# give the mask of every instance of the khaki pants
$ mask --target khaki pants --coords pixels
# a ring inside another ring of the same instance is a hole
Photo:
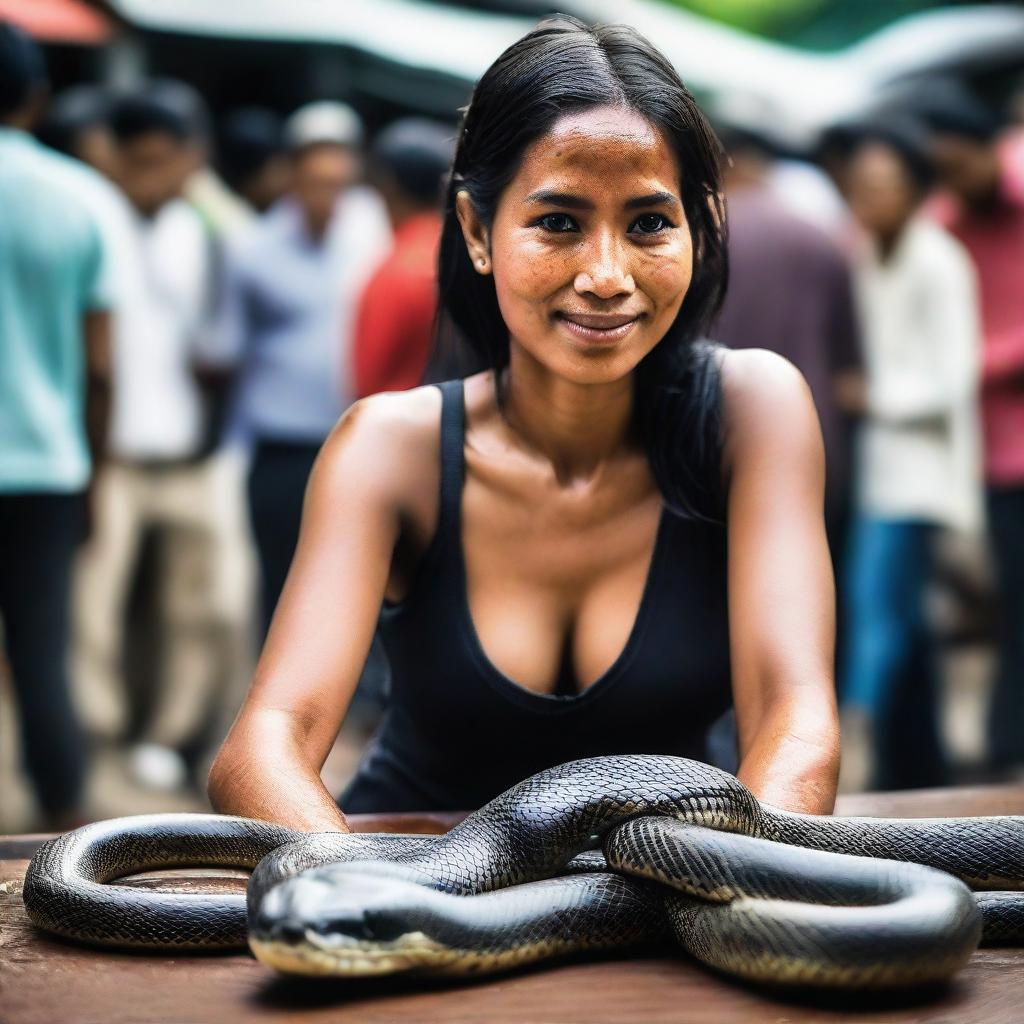
[[[205,714],[225,717],[223,703],[238,701],[251,667],[251,639],[254,572],[243,501],[243,468],[235,453],[220,453],[196,464],[158,468],[121,463],[105,465],[97,481],[92,537],[81,553],[75,580],[74,606],[76,691],[82,717],[91,733],[110,738],[123,734],[127,720],[126,692],[121,672],[127,595],[144,531],[159,528],[160,558],[158,573],[159,613],[165,655],[153,670],[154,710],[142,739],[177,749],[206,727]]]

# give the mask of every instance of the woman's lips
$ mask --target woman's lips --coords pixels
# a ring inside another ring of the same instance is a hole
[[[627,335],[640,318],[636,315],[612,315],[572,314],[560,313],[557,318],[573,335],[587,342],[597,344],[610,344],[618,341]]]

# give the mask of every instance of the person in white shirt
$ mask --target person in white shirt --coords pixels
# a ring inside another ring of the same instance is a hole
[[[217,279],[215,248],[198,213],[179,196],[203,155],[204,126],[201,101],[190,88],[175,82],[156,82],[114,101],[109,120],[117,143],[116,182],[122,190],[131,253],[114,335],[113,373],[117,386],[112,412],[108,460],[97,483],[95,532],[81,559],[76,585],[76,645],[83,709],[95,734],[117,739],[124,731],[127,716],[120,670],[127,596],[143,535],[154,530],[161,546],[157,577],[161,658],[154,668],[153,712],[130,762],[138,781],[168,788],[187,779],[181,752],[196,743],[219,691],[229,685],[231,666],[244,652],[248,596],[243,566],[245,534],[240,478],[214,448],[218,424],[211,396],[204,393],[192,363],[214,303],[213,284]]]
[[[874,785],[884,789],[937,784],[945,778],[944,756],[938,730],[937,681],[925,605],[935,530],[942,528],[970,531],[979,526],[981,489],[976,403],[980,325],[974,273],[967,254],[952,236],[917,212],[932,182],[923,136],[913,123],[892,120],[865,128],[851,155],[847,178],[849,206],[866,234],[855,270],[855,287],[863,329],[866,376],[858,450],[856,512],[850,552],[850,630],[843,675],[843,696],[848,715],[867,717],[874,740]]]

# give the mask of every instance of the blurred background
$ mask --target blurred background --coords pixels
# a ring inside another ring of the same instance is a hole
[[[552,9],[540,0],[244,0],[0,0],[0,612],[7,656],[0,663],[0,833],[69,827],[84,820],[146,811],[206,809],[205,772],[241,701],[294,547],[306,475],[329,427],[355,398],[428,380],[439,191],[459,114],[475,80],[499,53]],[[733,276],[715,337],[733,347],[772,347],[806,375],[819,410],[828,458],[827,522],[841,601],[837,670],[843,709],[843,789],[910,787],[1024,778],[1024,10],[1017,5],[885,0],[564,0],[557,8],[587,20],[631,23],[666,52],[713,120],[726,148]],[[324,779],[339,793],[386,703],[387,662],[376,643]],[[47,290],[19,271],[19,238],[61,266]],[[728,764],[731,732],[723,722],[714,745]]]

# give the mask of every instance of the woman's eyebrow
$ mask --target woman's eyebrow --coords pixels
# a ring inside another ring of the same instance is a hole
[[[529,194],[526,198],[526,202],[557,206],[570,209],[589,210],[594,209],[594,204],[589,200],[575,194],[553,190],[539,190]],[[658,191],[652,193],[631,198],[623,204],[625,209],[632,209],[662,205],[678,207],[682,205],[679,199],[672,193],[665,191]]]
[[[624,205],[626,209],[632,209],[659,205],[676,206],[681,206],[681,202],[676,196],[669,192],[665,191],[659,191],[650,194],[636,197],[629,199]]]
[[[559,206],[583,210],[593,209],[593,203],[579,196],[573,194],[551,190],[540,190],[529,194],[526,198],[526,202],[532,202],[542,204]]]

